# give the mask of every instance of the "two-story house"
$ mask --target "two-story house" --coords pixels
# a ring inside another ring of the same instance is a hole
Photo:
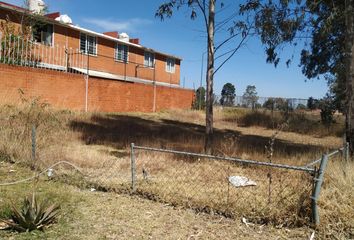
[[[152,49],[141,45],[139,39],[132,39],[125,33],[112,32],[100,33],[74,25],[69,17],[58,12],[44,15],[34,13],[32,9],[26,9],[0,1],[0,21],[2,25],[0,32],[0,63],[20,66],[39,70],[44,69],[47,75],[52,70],[56,74],[63,73],[81,75],[85,77],[84,110],[115,111],[153,111],[168,108],[189,108],[193,99],[193,91],[180,88],[180,70],[181,58]],[[97,80],[111,81],[102,84],[118,89],[117,95],[127,95],[127,99],[121,96],[118,100],[114,94],[110,94],[112,99],[107,99],[107,94],[103,92],[104,97],[95,91],[101,87],[93,88],[98,84],[91,82]],[[20,28],[30,24],[31,36],[27,39],[23,39]],[[105,98],[104,107],[100,107],[99,100],[95,100],[94,108],[89,106],[93,100],[90,93],[94,93],[95,98]],[[134,99],[134,88],[140,89],[135,96],[145,102],[143,107],[139,107]],[[18,29],[11,33],[4,29],[6,24],[12,24]],[[147,101],[151,104],[151,108],[145,106]],[[107,106],[107,101],[111,102],[112,108]],[[125,107],[117,108],[112,105],[120,105]],[[127,106],[127,104],[135,104],[135,106]],[[161,105],[157,104],[160,98]],[[145,95],[145,98],[137,95]]]

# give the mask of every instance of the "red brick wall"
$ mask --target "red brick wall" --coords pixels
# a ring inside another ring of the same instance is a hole
[[[59,72],[56,71],[5,65],[0,63],[0,104],[13,103],[19,102],[19,98],[18,89],[22,89],[28,97],[38,97],[55,107],[64,109],[81,110],[85,110],[85,76],[83,75]],[[110,80],[90,77],[88,87],[88,111],[118,112],[129,112],[133,111],[148,112],[152,112],[154,103],[154,87],[151,85]],[[168,87],[156,86],[156,110],[171,109],[175,108],[190,109],[194,94],[192,90],[172,88]]]

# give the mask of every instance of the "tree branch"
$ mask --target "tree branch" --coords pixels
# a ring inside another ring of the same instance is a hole
[[[232,35],[226,39],[221,43],[217,46],[215,47],[215,51],[216,53],[218,49],[219,49],[228,42],[234,38],[240,35],[240,33]]]
[[[229,57],[222,62],[218,68],[214,71],[214,75],[218,72],[225,63],[233,57],[236,52],[240,49],[244,42],[247,38],[250,32],[250,28],[246,34],[245,34],[240,42],[235,49],[232,50],[232,52]]]

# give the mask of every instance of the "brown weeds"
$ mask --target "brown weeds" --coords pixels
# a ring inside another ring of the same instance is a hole
[[[37,125],[38,164],[43,168],[61,160],[69,161],[82,169],[92,187],[120,191],[129,189],[131,176],[130,171],[129,144],[133,142],[139,145],[150,146],[195,152],[202,152],[204,139],[204,113],[196,111],[172,111],[153,114],[88,114],[54,110],[38,101],[34,104],[32,99],[17,106],[1,106],[0,111],[0,159],[12,162],[28,163],[31,159],[30,129],[33,124]],[[272,201],[269,203],[268,168],[254,167],[204,159],[170,156],[172,155],[139,153],[137,157],[138,192],[149,198],[172,204],[190,207],[200,211],[219,213],[228,216],[243,216],[255,222],[270,223],[286,226],[298,226],[308,221],[308,216],[311,186],[310,176],[290,171],[272,170]],[[215,112],[215,153],[221,156],[232,156],[263,161],[267,161],[265,147],[274,131],[263,126],[242,127],[242,115],[253,114],[245,110],[234,111],[218,109]],[[347,233],[353,230],[353,164],[349,163],[344,168],[341,161],[331,161],[320,198],[321,220],[324,227],[328,225],[333,231]],[[329,136],[319,138],[315,130],[300,134],[305,128],[299,125],[301,130],[297,131],[279,133],[274,144],[273,162],[295,165],[303,165],[319,157],[323,152],[340,146],[342,139],[329,132]],[[235,188],[229,184],[228,177],[236,175],[245,176],[257,182],[257,187]],[[143,174],[143,167],[147,174]],[[314,119],[319,116],[310,116]]]

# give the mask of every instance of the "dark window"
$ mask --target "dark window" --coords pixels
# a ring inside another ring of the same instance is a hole
[[[42,43],[42,44],[50,46],[53,45],[53,25],[51,24],[42,23],[38,23],[33,26],[33,38],[35,42]]]
[[[128,47],[127,45],[119,44],[117,42],[115,53],[115,59],[119,61],[122,61],[127,62],[128,60]]]
[[[166,63],[166,72],[173,73],[175,73],[175,59],[171,58],[167,58]]]
[[[82,33],[80,35],[80,51],[83,53],[93,55],[97,55],[97,40],[95,36],[93,36]]]
[[[147,67],[153,68],[155,63],[155,57],[154,53],[151,52],[147,52],[147,50],[144,54],[144,65]]]

